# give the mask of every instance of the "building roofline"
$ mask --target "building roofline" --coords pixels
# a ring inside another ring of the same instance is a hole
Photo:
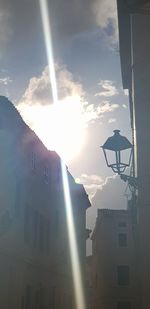
[[[54,160],[60,165],[61,160],[62,160],[56,151],[51,150],[47,149],[47,148],[38,136],[26,123],[23,119],[15,105],[6,97],[4,96],[0,96],[0,107],[5,110],[9,111],[10,116],[15,114],[15,118],[17,117],[19,121],[19,133],[22,137],[27,136],[27,138],[25,138],[25,143],[30,143],[35,146],[35,151],[37,150],[38,152],[38,147],[40,148],[40,152],[42,155],[44,160],[45,159],[49,159]],[[86,209],[90,207],[91,205],[87,194],[83,185],[82,184],[78,184],[76,183],[74,178],[70,173],[67,166],[65,165],[67,170],[68,180],[71,193],[73,190],[77,193],[80,198]],[[14,128],[16,124],[14,121]]]

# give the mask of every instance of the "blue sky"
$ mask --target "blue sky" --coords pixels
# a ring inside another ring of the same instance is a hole
[[[51,19],[51,25],[53,41],[53,47],[60,99],[62,104],[68,98],[77,98],[78,104],[82,111],[82,121],[84,118],[84,127],[86,138],[79,154],[72,159],[65,160],[73,176],[83,183],[91,199],[93,207],[88,211],[87,222],[89,227],[93,227],[97,207],[122,208],[126,207],[126,199],[125,195],[126,185],[106,167],[100,146],[104,143],[108,136],[112,135],[112,131],[119,128],[123,134],[130,138],[131,131],[128,104],[128,96],[124,94],[122,88],[119,53],[116,5],[115,0],[99,0],[87,1],[49,0],[49,12]],[[0,46],[2,46],[0,54],[0,93],[10,98],[21,112],[23,117],[34,129],[38,127],[34,114],[36,107],[46,109],[51,103],[50,85],[48,79],[46,53],[39,4],[36,0],[17,1],[6,0],[0,2]],[[24,111],[28,106],[28,112]]]

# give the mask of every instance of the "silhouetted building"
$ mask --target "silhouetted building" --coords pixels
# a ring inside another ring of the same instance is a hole
[[[50,308],[55,309],[67,309],[74,308],[74,296],[68,239],[63,186],[62,182],[60,157],[53,151],[48,151],[36,135],[24,122],[15,107],[4,97],[0,97],[0,308],[5,309],[46,309]],[[71,175],[67,170],[71,196],[81,266],[84,270],[86,251],[86,235],[85,218],[86,210],[90,205],[87,195],[82,185],[76,183]]]
[[[92,281],[92,291],[93,305],[88,309],[136,309],[140,308],[139,284],[136,254],[135,238],[130,211],[124,210],[98,209],[98,213],[94,230],[92,236],[92,246],[93,252],[91,265]]]
[[[150,229],[150,196],[149,191],[150,169],[150,87],[149,79],[150,73],[150,1],[144,0],[118,0],[118,10],[119,32],[120,50],[121,66],[122,74],[123,88],[129,90],[129,99],[131,114],[131,124],[135,137],[135,155],[135,166],[137,167],[138,187],[138,199],[137,199],[139,239],[138,252],[138,257],[140,274],[141,294],[142,301],[141,308],[144,309],[150,308],[150,295],[149,291],[150,281],[150,243],[149,239]]]

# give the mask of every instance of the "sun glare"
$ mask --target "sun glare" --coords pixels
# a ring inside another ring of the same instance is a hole
[[[79,97],[67,97],[66,99],[55,104],[48,106],[26,106],[22,107],[22,114],[29,124],[46,146],[50,150],[55,150],[63,159],[67,163],[75,159],[80,153],[84,144],[86,135],[86,131],[84,123],[84,118],[82,112],[82,104]]]

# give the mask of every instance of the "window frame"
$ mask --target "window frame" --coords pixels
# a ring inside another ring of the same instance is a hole
[[[49,169],[47,165],[44,165],[44,180],[47,185],[49,181]]]
[[[127,287],[130,286],[130,268],[129,265],[125,264],[124,265],[117,265],[117,284],[118,286],[123,286],[124,288],[126,285]],[[123,271],[123,268],[124,268],[124,273],[122,271]],[[125,272],[125,268],[126,268],[126,272]],[[121,271],[121,268],[122,268],[122,271]],[[127,270],[129,271],[127,272]],[[121,272],[123,273],[121,274]]]
[[[36,155],[34,151],[32,151],[31,156],[31,168],[34,172],[36,168]]]
[[[127,233],[123,232],[119,232],[118,235],[118,247],[121,248],[126,248],[128,244],[127,239]],[[121,238],[122,236],[122,240]]]

